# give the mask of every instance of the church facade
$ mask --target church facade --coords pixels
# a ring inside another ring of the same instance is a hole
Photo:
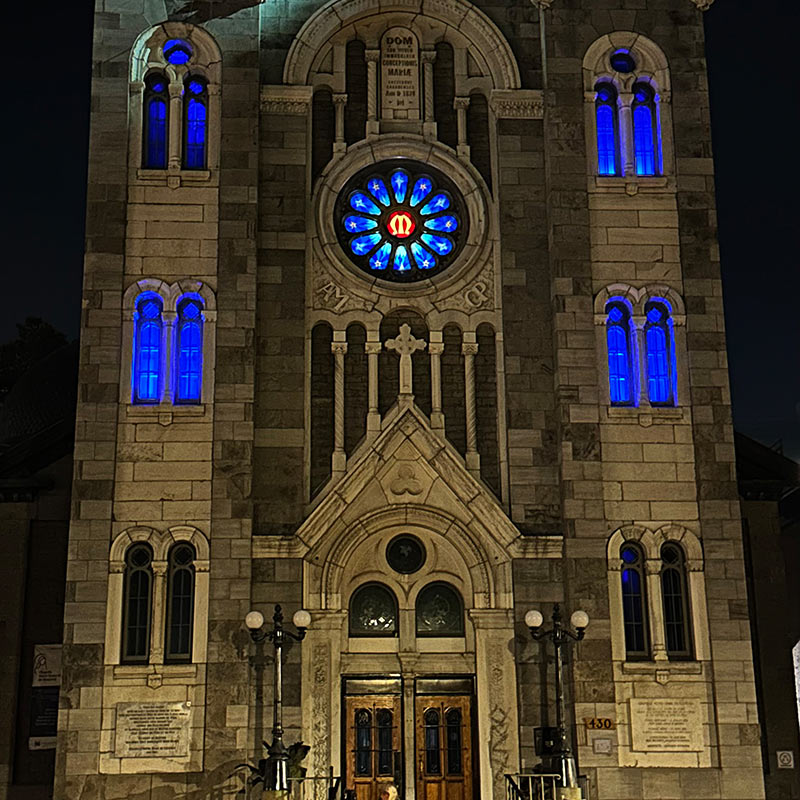
[[[464,0],[174,3],[106,0],[97,10],[81,354],[55,788],[56,798],[233,796],[243,787],[233,767],[260,754],[272,724],[272,649],[252,643],[243,619],[250,611],[311,612],[305,640],[284,649],[283,714],[287,740],[310,744],[304,792],[320,796],[331,773],[360,800],[375,800],[390,780],[404,800],[510,798],[543,757],[536,732],[556,725],[552,648],[530,636],[525,614],[585,611],[580,640],[566,648],[566,725],[586,798],[759,798],[764,794],[729,402],[703,39],[702,1],[471,3]]]

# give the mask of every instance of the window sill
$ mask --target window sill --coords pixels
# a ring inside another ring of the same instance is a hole
[[[191,680],[196,678],[198,674],[198,663],[187,663],[183,664],[143,664],[139,665],[129,664],[118,664],[113,666],[113,679],[124,681],[129,680],[138,683],[145,681],[153,688],[157,688],[166,680]]]
[[[169,425],[174,421],[189,419],[193,421],[206,416],[206,404],[188,405],[175,405],[164,403],[151,405],[126,404],[126,416],[128,420],[135,422],[140,421],[157,422],[162,425]]]
[[[704,663],[696,660],[690,661],[625,661],[621,662],[621,670],[624,675],[652,677],[660,683],[665,683],[670,677],[685,676],[702,676],[704,672]]]
[[[590,193],[607,193],[626,194],[630,196],[634,196],[639,193],[668,193],[676,191],[676,183],[674,177],[668,176],[631,176],[589,176],[588,189]]]
[[[138,168],[135,172],[136,181],[143,184],[154,185],[166,185],[173,189],[183,186],[199,185],[211,182],[212,176],[212,170],[158,169]]]
[[[604,420],[617,423],[638,424],[642,427],[649,427],[654,424],[685,423],[690,422],[690,414],[689,409],[684,407],[646,406],[633,407],[629,406],[605,406]]]

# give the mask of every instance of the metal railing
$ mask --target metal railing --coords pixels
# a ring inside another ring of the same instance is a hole
[[[556,790],[560,783],[560,775],[556,774],[540,773],[536,774],[525,774],[505,775],[506,781],[506,800],[557,800]]]

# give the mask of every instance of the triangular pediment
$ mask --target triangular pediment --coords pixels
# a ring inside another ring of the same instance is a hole
[[[520,534],[488,488],[469,473],[461,456],[442,436],[432,429],[427,418],[409,399],[402,398],[384,420],[383,431],[371,442],[364,442],[349,460],[345,474],[332,486],[296,533],[306,552],[361,521],[394,509],[398,523],[424,520],[427,514],[443,515],[471,531],[496,558],[508,559],[519,546]]]

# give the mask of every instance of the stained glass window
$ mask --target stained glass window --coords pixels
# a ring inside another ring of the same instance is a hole
[[[193,298],[187,298],[178,305],[177,338],[177,366],[175,399],[177,403],[199,403],[201,398],[202,378],[202,347],[203,327],[202,306],[200,301]]]
[[[611,176],[619,174],[619,159],[617,109],[617,92],[612,83],[602,82],[595,87],[596,93],[595,110],[598,160],[598,171],[600,175]]]
[[[607,315],[606,330],[608,357],[609,381],[609,392],[612,405],[629,405],[633,403],[634,398],[631,342],[630,313],[628,307],[623,302],[612,302],[606,308]]]
[[[639,547],[632,543],[627,543],[622,546],[620,554],[622,562],[621,579],[626,655],[628,659],[645,658],[649,657],[646,593],[646,575],[643,556]]]
[[[374,277],[397,282],[408,282],[429,278],[446,268],[459,253],[466,233],[466,215],[459,192],[448,177],[428,165],[404,159],[398,159],[379,163],[360,171],[346,184],[337,201],[336,218],[339,240],[346,254],[357,266]]]
[[[672,331],[673,327],[669,310],[665,303],[658,301],[651,301],[645,305],[645,341],[647,352],[648,397],[651,404],[660,405],[673,405],[675,400],[674,383],[674,351]]]
[[[421,590],[416,601],[416,636],[463,636],[464,632],[463,611],[463,604],[458,591],[447,583],[437,582],[428,585]]]
[[[188,169],[205,169],[207,157],[207,133],[208,99],[207,88],[205,79],[191,75],[186,78],[184,85],[184,101],[183,168]]]
[[[382,584],[376,583],[368,583],[358,588],[352,596],[350,603],[350,636],[394,636],[397,632],[397,605],[395,597],[389,588]]]
[[[635,61],[629,51],[625,50],[619,50],[611,54],[610,58],[610,62],[612,69],[619,73],[626,74],[633,72],[635,69]]]
[[[133,381],[133,403],[159,403],[161,390],[161,350],[162,328],[162,299],[153,293],[146,293],[139,298],[134,316]]]
[[[171,661],[191,661],[194,606],[194,560],[195,554],[192,546],[186,543],[178,543],[170,549],[168,564],[169,568],[168,579],[166,644],[165,659]]]
[[[690,640],[688,595],[687,591],[685,561],[683,552],[678,545],[670,543],[663,545],[661,551],[662,562],[661,573],[661,583],[667,655],[672,659],[691,659],[692,651]]]
[[[188,63],[192,56],[193,51],[191,45],[184,40],[178,39],[171,39],[166,42],[163,47],[163,54],[168,63],[175,65],[182,65]]]
[[[139,543],[129,548],[126,554],[125,561],[123,610],[123,636],[122,661],[128,663],[135,662],[146,663],[149,659],[149,651],[153,579],[152,566],[152,552],[148,545]]]
[[[634,95],[633,106],[633,125],[636,175],[644,176],[660,174],[661,168],[660,136],[657,113],[655,94],[651,86],[647,83],[639,82],[634,85],[633,90]]]
[[[160,73],[152,73],[145,79],[145,88],[143,100],[143,131],[142,164],[144,168],[153,169],[165,169],[167,165],[168,111],[169,106],[168,83],[164,75]]]

